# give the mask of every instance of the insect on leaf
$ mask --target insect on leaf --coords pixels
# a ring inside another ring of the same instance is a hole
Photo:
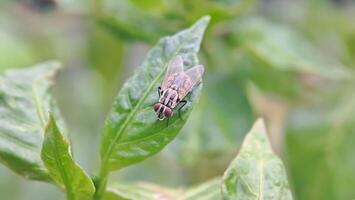
[[[71,153],[70,145],[68,141],[60,131],[52,115],[50,119],[47,125],[41,155],[43,161],[48,170],[51,177],[61,188],[65,189],[67,196],[67,200],[87,200],[91,199],[95,191],[94,185],[91,179],[85,172],[73,159]]]
[[[29,179],[46,180],[50,180],[47,172],[40,157],[40,153],[44,134],[44,129],[49,116],[45,113],[49,111],[56,115],[56,119],[60,119],[55,105],[49,92],[50,87],[53,81],[52,78],[60,66],[57,62],[46,62],[48,63],[39,64],[31,68],[11,70],[6,71],[0,75],[0,162],[19,174]]]
[[[291,200],[292,198],[291,192],[289,188],[287,177],[282,161],[273,153],[268,140],[265,127],[263,120],[259,119],[254,125],[250,132],[247,135],[243,143],[240,151],[237,157],[232,162],[224,174],[222,189],[223,199],[244,200],[272,200],[276,199],[285,200]]]
[[[202,84],[199,84],[185,99],[190,102],[181,111],[183,120],[179,119],[178,115],[175,115],[170,119],[168,127],[166,121],[158,122],[152,107],[158,100],[158,95],[157,88],[161,84],[167,69],[168,63],[172,59],[178,55],[182,56],[185,62],[185,70],[197,65],[198,63],[197,55],[203,35],[209,21],[209,17],[204,17],[189,28],[178,33],[172,36],[162,38],[150,51],[144,60],[142,64],[134,74],[123,86],[121,90],[115,99],[113,105],[105,123],[101,147],[101,158],[102,166],[108,170],[112,170],[124,167],[143,160],[157,153],[176,136],[185,123],[191,109],[200,93]]]

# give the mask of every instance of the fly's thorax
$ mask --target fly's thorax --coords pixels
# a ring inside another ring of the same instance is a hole
[[[159,102],[168,107],[172,109],[176,106],[178,99],[179,99],[177,90],[171,88],[167,88],[167,89],[163,91],[161,96],[159,100]]]

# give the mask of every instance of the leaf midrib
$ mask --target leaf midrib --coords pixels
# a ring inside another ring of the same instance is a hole
[[[43,109],[43,104],[39,96],[37,88],[37,85],[39,81],[45,78],[45,76],[39,76],[33,80],[31,86],[32,99],[35,105],[35,109],[40,120],[43,129],[46,125],[45,115]],[[33,145],[20,140],[19,141],[15,138],[9,135],[5,134],[2,136],[6,135],[8,139],[12,140],[14,143],[19,144],[20,144],[24,147],[34,150],[37,148],[33,146]],[[20,141],[20,143],[18,142]]]
[[[142,141],[149,140],[149,139],[154,137],[161,133],[162,132],[169,128],[170,127],[165,127],[161,129],[155,133],[148,135],[144,137],[139,138],[132,140],[126,141],[116,145],[119,146],[124,146],[129,144],[139,142],[137,141]],[[177,121],[172,122],[174,123],[168,124],[171,126],[175,125]]]
[[[263,186],[264,178],[263,174],[264,168],[264,162],[262,158],[258,163],[259,179],[259,187],[258,196],[258,200],[262,200],[263,198]]]
[[[57,139],[55,139],[54,145],[55,149],[55,153],[54,151],[55,156],[55,160],[56,164],[59,168],[61,170],[59,170],[62,177],[63,181],[66,191],[68,199],[69,200],[70,200],[74,199],[73,192],[72,193],[72,188],[69,186],[71,185],[69,181],[69,179],[67,175],[67,172],[64,166],[60,165],[63,163],[65,163],[58,154],[58,146]],[[57,135],[59,133],[54,133],[54,135]],[[64,139],[62,138],[57,138],[60,139]],[[66,141],[63,142],[66,143]],[[57,137],[59,136],[54,136]]]
[[[259,158],[257,167],[258,166],[259,177],[258,184],[259,182],[258,200],[262,200],[264,199],[263,194],[264,174],[264,165],[263,150],[261,147],[260,141],[259,141],[255,144],[257,144],[256,150],[257,149],[259,153],[258,154]]]
[[[35,103],[36,111],[40,120],[42,127],[45,127],[46,125],[45,115],[43,109],[43,104],[41,100],[41,98],[39,98],[37,87],[37,85],[38,81],[39,81],[45,77],[42,76],[35,78],[31,85],[32,95],[33,100]]]

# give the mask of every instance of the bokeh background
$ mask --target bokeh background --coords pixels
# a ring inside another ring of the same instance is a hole
[[[199,183],[221,175],[236,154],[244,136],[257,116],[263,116],[266,120],[273,148],[285,163],[294,197],[301,200],[355,200],[355,89],[354,85],[355,51],[355,1],[347,0],[143,0],[0,0],[0,71],[12,68],[26,67],[48,60],[59,60],[65,67],[58,76],[54,92],[69,129],[75,158],[90,174],[96,174],[98,166],[98,148],[103,121],[119,88],[140,63],[149,49],[160,37],[171,34],[189,26],[202,15],[209,14],[212,20],[204,39],[200,54],[201,61],[206,67],[203,94],[188,123],[176,139],[157,155],[141,163],[114,173],[110,180],[125,181],[148,181],[172,187],[183,187]],[[48,184],[25,180],[0,164],[0,200],[61,200],[65,197],[57,188]]]

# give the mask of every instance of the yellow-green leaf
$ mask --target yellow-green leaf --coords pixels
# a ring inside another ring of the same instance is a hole
[[[70,145],[67,139],[63,136],[58,127],[53,117],[51,116],[46,128],[45,138],[43,144],[41,155],[43,161],[48,170],[51,177],[60,187],[64,189],[67,195],[67,200],[90,200],[92,197],[95,191],[94,185],[91,179],[85,172],[73,159],[71,153]]]
[[[232,162],[226,171],[223,178],[222,193],[224,199],[233,200],[273,200],[277,199],[284,200],[292,200],[291,192],[288,183],[287,177],[283,163],[273,152],[267,137],[266,129],[263,120],[259,119],[254,125],[250,132],[247,135],[243,143],[240,151],[236,158]]]

